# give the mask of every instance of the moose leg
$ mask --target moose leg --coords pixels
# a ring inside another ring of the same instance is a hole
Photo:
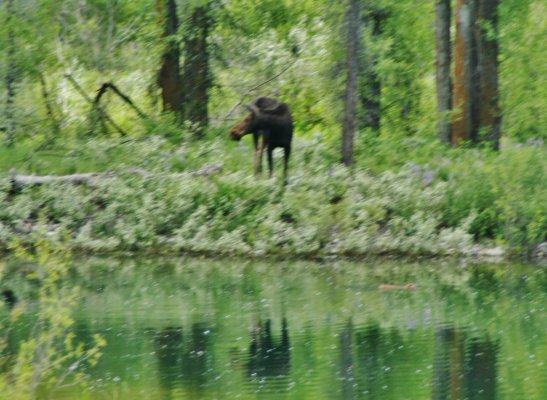
[[[264,140],[259,140],[261,139],[261,135],[256,133],[254,135],[253,133],[254,145],[255,148],[253,162],[255,171],[255,175],[259,176],[262,172],[262,161],[264,146]]]
[[[288,171],[288,167],[289,159],[291,152],[291,146],[286,146],[284,149],[284,182],[287,183]]]
[[[273,148],[272,146],[268,146],[267,151],[268,159],[269,177],[271,178],[273,174]]]

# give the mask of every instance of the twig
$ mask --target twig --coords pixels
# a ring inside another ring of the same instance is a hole
[[[298,58],[293,61],[293,62],[289,64],[283,69],[278,73],[271,77],[265,81],[249,89],[242,95],[240,99],[230,110],[226,115],[223,120],[227,120],[235,110],[238,107],[243,103],[243,101],[248,94],[253,91],[267,84],[280,76],[293,66],[298,60]]]
[[[52,140],[53,142],[60,133],[60,124],[58,120],[55,115],[53,108],[51,104],[49,92],[48,92],[44,74],[41,71],[39,74],[42,92],[42,97],[43,97],[47,115],[50,117],[54,134]]]

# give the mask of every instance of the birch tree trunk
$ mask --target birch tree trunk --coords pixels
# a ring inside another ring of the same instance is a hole
[[[347,166],[353,164],[354,152],[354,142],[356,127],[356,115],[358,96],[358,61],[359,41],[360,37],[359,32],[360,9],[359,0],[349,0],[347,14],[346,13],[347,29],[347,75],[343,124],[342,141],[342,162]]]
[[[451,19],[451,11],[450,0],[437,0],[436,7],[436,78],[437,106],[439,121],[438,126],[439,138],[442,144],[449,144],[451,139],[451,124],[449,118],[449,114],[452,109],[452,94],[451,61],[450,29]]]

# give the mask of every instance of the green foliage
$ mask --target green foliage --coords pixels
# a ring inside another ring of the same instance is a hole
[[[158,11],[147,1],[66,1],[62,4],[49,0],[36,4],[28,1],[16,2],[14,13],[8,18],[6,6],[0,8],[0,44],[4,54],[8,48],[8,31],[13,30],[17,51],[14,60],[17,72],[16,99],[17,141],[27,138],[42,140],[58,134],[50,125],[53,117],[61,128],[60,142],[89,131],[89,104],[64,76],[68,72],[75,78],[88,96],[92,97],[104,81],[112,81],[157,123],[147,124],[116,96],[107,93],[102,101],[112,119],[132,136],[162,134],[174,141],[187,140],[191,135],[180,135],[185,131],[160,113],[157,75],[163,46]],[[228,1],[195,0],[179,6],[180,35],[184,35],[186,8],[210,3],[214,22],[210,38],[211,66],[215,84],[210,97],[209,112],[216,127],[226,124],[225,116],[239,100],[247,101],[261,94],[280,96],[293,106],[298,135],[309,138],[319,134],[335,145],[339,136],[344,82],[345,78],[344,25],[345,4],[319,0],[296,1],[292,0],[264,1],[238,0]],[[364,27],[363,45],[377,60],[377,70],[382,86],[382,136],[397,140],[412,135],[428,141],[437,141],[434,71],[434,3],[426,2],[382,0],[365,7],[364,13],[379,12],[383,15],[381,34],[373,39]],[[545,53],[542,49],[546,31],[544,2],[536,0],[501,2],[499,10],[500,78],[504,136],[521,141],[544,137],[545,115]],[[0,76],[5,77],[7,70],[6,57],[0,57]],[[106,132],[96,126],[92,135],[114,134],[111,126]],[[41,77],[45,78],[48,101],[43,92]],[[0,116],[0,129],[7,123],[3,112]],[[6,89],[2,87],[0,99],[4,100]]]
[[[477,238],[498,238],[520,253],[530,253],[535,245],[547,240],[547,206],[543,200],[547,195],[545,153],[541,147],[519,147],[505,150],[501,155],[485,154],[476,153],[474,159],[460,165],[453,169],[454,173],[459,174],[459,185],[453,185],[448,192],[449,208],[449,219],[458,220],[469,214],[470,209],[475,211],[476,215],[470,230]]]
[[[500,17],[503,22],[500,24],[501,58],[500,68],[501,102],[503,113],[504,135],[513,137],[523,142],[531,139],[546,138],[547,115],[545,111],[547,107],[547,55],[544,49],[544,44],[547,37],[547,21],[543,17],[547,12],[546,3],[540,0],[514,1],[500,2]]]
[[[277,179],[257,179],[252,176],[251,149],[246,139],[238,145],[212,131],[208,142],[191,142],[179,148],[158,137],[147,140],[92,140],[73,149],[80,156],[73,161],[71,157],[53,166],[38,154],[18,172],[44,172],[49,168],[56,173],[114,170],[118,173],[88,186],[53,184],[35,188],[25,188],[17,196],[10,195],[9,177],[5,174],[0,195],[0,242],[7,243],[12,237],[27,237],[35,230],[41,214],[47,219],[41,224],[55,239],[64,229],[71,233],[70,246],[90,251],[174,249],[202,252],[222,252],[242,254],[368,254],[375,253],[436,254],[471,251],[471,238],[480,243],[488,241],[508,247],[516,254],[528,254],[545,238],[545,151],[542,145],[512,145],[498,153],[482,149],[449,149],[413,138],[390,141],[384,138],[366,138],[357,146],[359,166],[354,172],[338,166],[328,144],[318,139],[296,141],[289,185],[283,188]],[[221,165],[224,172],[203,177],[192,176],[188,171],[201,169],[208,165]]]
[[[8,30],[13,30],[18,51],[15,58],[18,73],[15,100],[16,138],[14,147],[0,147],[0,172],[4,188],[0,193],[0,244],[14,237],[27,237],[42,214],[53,237],[62,229],[69,230],[71,246],[97,250],[160,248],[251,253],[449,252],[462,250],[469,238],[498,242],[523,255],[545,239],[544,175],[545,73],[543,2],[510,0],[500,5],[500,76],[504,147],[498,156],[485,150],[447,149],[438,144],[434,72],[433,3],[383,0],[363,12],[383,14],[381,34],[374,39],[366,26],[362,44],[376,58],[381,87],[381,132],[357,132],[355,174],[338,169],[345,62],[345,4],[322,0],[228,1],[194,0],[183,5],[191,8],[210,3],[214,22],[209,40],[213,81],[208,107],[212,126],[203,142],[194,142],[191,126],[160,110],[157,76],[164,40],[157,10],[147,1],[65,1],[61,6],[50,0],[39,3],[17,2],[10,24],[0,25],[0,48],[7,48]],[[279,96],[292,106],[296,130],[295,148],[291,161],[291,184],[283,191],[276,182],[253,180],[246,171],[252,170],[249,145],[228,143],[229,126],[242,116],[242,107],[234,107],[259,95]],[[66,185],[27,189],[12,197],[6,172],[15,167],[19,173],[60,174],[114,170],[118,175],[91,188]],[[102,106],[129,137],[118,137],[111,125],[92,124],[91,106],[65,74],[69,73],[90,99],[103,82],[112,81],[150,117],[143,120],[122,100],[108,91],[101,100]],[[195,170],[212,163],[222,164],[224,173],[219,177],[174,179],[167,174]],[[179,7],[180,35],[184,35],[186,7]],[[130,172],[136,168],[154,175],[148,179]],[[0,76],[6,75],[6,62],[0,60]],[[2,6],[0,19],[7,20],[7,9]],[[7,124],[1,113],[0,129]]]
[[[28,314],[33,313],[31,335],[20,343],[15,353],[5,359],[9,366],[0,373],[0,399],[22,399],[35,398],[39,395],[53,396],[57,392],[61,391],[65,385],[75,385],[84,388],[89,384],[84,367],[95,365],[101,355],[101,348],[105,346],[105,340],[99,335],[93,335],[93,344],[85,345],[75,340],[73,313],[78,303],[79,291],[77,287],[67,287],[64,282],[69,274],[72,260],[69,253],[64,249],[43,238],[45,233],[34,232],[33,236],[37,238],[29,248],[17,239],[10,246],[16,258],[35,267],[26,277],[38,286],[37,302],[33,309],[25,310],[23,305],[17,304],[11,312],[10,326]]]

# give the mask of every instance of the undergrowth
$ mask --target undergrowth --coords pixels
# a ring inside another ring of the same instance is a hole
[[[71,247],[86,251],[149,250],[187,251],[228,254],[347,255],[388,254],[427,255],[460,254],[470,252],[475,243],[504,246],[516,255],[529,255],[538,244],[546,241],[547,223],[547,196],[545,151],[543,145],[508,146],[498,153],[477,149],[450,150],[431,145],[421,155],[419,145],[409,141],[393,144],[391,151],[383,144],[370,145],[369,152],[360,156],[356,167],[350,170],[335,163],[328,145],[317,139],[310,141],[296,140],[288,186],[283,187],[280,181],[280,153],[277,160],[276,179],[256,178],[252,175],[252,158],[249,143],[233,144],[219,134],[202,143],[193,142],[180,146],[159,138],[124,140],[105,139],[64,144],[69,148],[64,162],[51,164],[47,155],[32,157],[32,162],[14,163],[19,173],[62,173],[115,170],[116,176],[102,179],[92,186],[57,184],[23,188],[18,194],[11,193],[10,175],[5,172],[0,179],[0,244],[4,247],[13,237],[31,241],[35,231],[47,229],[51,238],[69,235]],[[177,175],[172,173],[196,170],[212,164],[222,165],[223,172],[207,176]],[[135,166],[152,174],[146,177],[130,172]],[[406,157],[397,158],[394,153],[407,148]],[[3,160],[3,172],[8,161]],[[24,152],[15,150],[17,157]]]

